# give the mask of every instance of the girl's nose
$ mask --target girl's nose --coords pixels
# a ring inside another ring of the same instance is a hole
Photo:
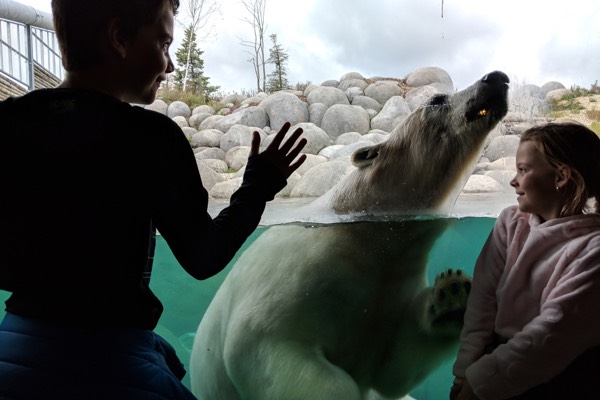
[[[509,183],[511,186],[516,188],[517,184],[516,178],[516,174],[511,180]]]

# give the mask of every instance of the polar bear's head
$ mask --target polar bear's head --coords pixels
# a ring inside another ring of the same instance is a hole
[[[508,109],[507,97],[509,78],[502,72],[496,71],[488,74],[468,88],[451,95],[435,95],[425,104],[417,109],[395,128],[386,142],[358,150],[352,155],[352,160],[357,169],[348,178],[333,189],[329,204],[338,213],[362,212],[375,213],[410,213],[441,209],[454,203],[472,170],[473,164],[478,159],[486,136],[506,114]]]

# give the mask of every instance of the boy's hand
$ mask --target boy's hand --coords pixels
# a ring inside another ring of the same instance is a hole
[[[251,146],[250,156],[257,155],[272,163],[283,175],[286,179],[306,160],[306,155],[302,154],[294,163],[294,161],[301,151],[305,146],[307,142],[304,138],[298,141],[299,137],[303,132],[302,128],[296,129],[288,139],[284,143],[283,140],[291,125],[287,121],[276,135],[271,143],[263,152],[259,154],[260,141],[261,141],[259,133],[254,131]]]

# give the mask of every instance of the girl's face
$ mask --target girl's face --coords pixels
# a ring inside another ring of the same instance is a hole
[[[132,39],[126,40],[126,53],[123,66],[125,79],[124,85],[126,88],[124,92],[123,100],[134,103],[147,104],[154,102],[160,83],[166,79],[166,75],[175,69],[169,54],[169,47],[173,39],[173,32],[174,16],[170,3],[166,1],[156,21],[151,24],[142,26]]]
[[[557,184],[560,180],[560,176],[557,168],[553,167],[545,158],[532,141],[524,141],[519,146],[516,155],[516,165],[517,173],[510,183],[516,190],[520,211],[539,215],[544,222],[558,217],[562,206],[561,194],[557,188]]]

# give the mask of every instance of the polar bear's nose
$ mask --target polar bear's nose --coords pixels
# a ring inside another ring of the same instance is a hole
[[[486,74],[480,81],[485,82],[491,84],[508,84],[510,81],[509,77],[504,73],[500,71],[496,71]]]

